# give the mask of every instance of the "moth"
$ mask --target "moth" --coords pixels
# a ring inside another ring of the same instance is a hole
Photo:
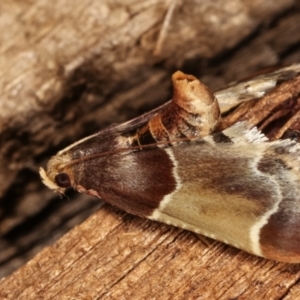
[[[297,141],[298,112],[297,108],[300,91],[300,64],[266,74],[241,83],[236,83],[220,91],[214,93],[193,76],[177,71],[172,77],[174,90],[172,100],[152,111],[125,123],[112,126],[73,144],[59,152],[48,161],[47,170],[40,168],[40,175],[45,185],[59,193],[64,193],[65,189],[71,187],[77,190],[99,198],[127,212],[195,232],[223,242],[253,254],[274,260],[293,263],[300,263],[300,146]],[[267,129],[272,122],[277,124],[272,127],[276,131]]]

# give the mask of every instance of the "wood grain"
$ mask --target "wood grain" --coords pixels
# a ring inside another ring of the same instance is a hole
[[[125,214],[106,205],[83,223],[73,229],[51,247],[47,247],[26,265],[7,278],[0,282],[0,299],[163,299],[297,299],[292,297],[299,291],[300,265],[278,263],[253,256],[218,242],[208,240],[208,246],[202,243],[194,234],[172,227]]]

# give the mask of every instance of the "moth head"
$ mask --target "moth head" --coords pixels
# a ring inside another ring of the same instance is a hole
[[[70,164],[71,159],[68,153],[63,153],[52,157],[49,161],[47,165],[47,171],[41,167],[39,172],[43,182],[47,187],[53,190],[58,193],[64,194],[65,189],[72,186],[74,181]]]

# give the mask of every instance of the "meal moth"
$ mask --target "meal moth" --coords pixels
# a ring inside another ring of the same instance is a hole
[[[298,143],[300,78],[300,65],[293,65],[234,85],[215,93],[194,77],[178,71],[172,75],[174,91],[172,100],[156,109],[125,123],[112,126],[77,142],[59,152],[48,161],[47,170],[40,168],[40,174],[45,185],[61,194],[69,187],[102,199],[115,206],[130,213],[172,225],[204,235],[231,245],[256,255],[279,261],[294,263],[300,263],[300,147]]]

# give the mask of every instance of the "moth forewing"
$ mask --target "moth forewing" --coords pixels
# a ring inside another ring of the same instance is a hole
[[[275,72],[266,73],[242,82],[232,84],[226,88],[216,92],[215,95],[218,100],[222,114],[226,112],[238,105],[249,100],[261,98],[274,89],[280,83],[287,80],[294,78],[300,74],[300,64],[295,64],[290,66],[273,71]]]
[[[254,254],[281,261],[296,262],[300,261],[299,247],[300,243],[299,231],[300,201],[298,196],[300,192],[299,180],[300,176],[299,169],[295,162],[299,163],[300,148],[295,142],[283,143],[279,141],[268,143],[259,139],[252,142],[240,139],[236,142],[221,145],[215,142],[212,137],[206,137],[200,144],[196,142],[192,145],[181,145],[167,150],[172,153],[170,157],[174,162],[173,171],[177,179],[176,190],[164,197],[159,206],[149,218],[199,233],[224,242]],[[278,224],[276,220],[285,218],[286,209],[290,209],[291,205],[296,208],[288,213],[293,217],[285,223]],[[278,155],[277,151],[284,145],[284,149],[291,149],[287,153]],[[266,237],[264,233],[271,230],[272,227],[274,232]],[[235,127],[241,125],[236,123]]]
[[[300,199],[299,146],[295,141],[281,140],[271,142],[252,125],[245,122],[235,124],[220,132],[216,131],[220,116],[220,111],[216,97],[221,99],[226,94],[226,90],[221,93],[214,94],[194,77],[178,72],[173,75],[174,96],[172,101],[151,112],[126,123],[115,126],[77,142],[61,151],[49,161],[47,171],[41,169],[40,173],[44,183],[50,188],[62,193],[69,185],[78,190],[100,198],[128,212],[203,234],[257,255],[276,260],[290,262],[300,262]],[[235,87],[239,94],[235,99],[247,99],[247,91],[252,90],[248,98],[258,97],[268,90],[276,85],[275,81],[298,73],[300,69],[299,64],[285,69],[280,72],[268,74],[266,78],[258,77],[256,87],[244,89],[240,86]],[[235,94],[233,85],[227,92]],[[231,97],[227,102],[231,104],[236,101]],[[255,80],[250,83],[255,86]]]

